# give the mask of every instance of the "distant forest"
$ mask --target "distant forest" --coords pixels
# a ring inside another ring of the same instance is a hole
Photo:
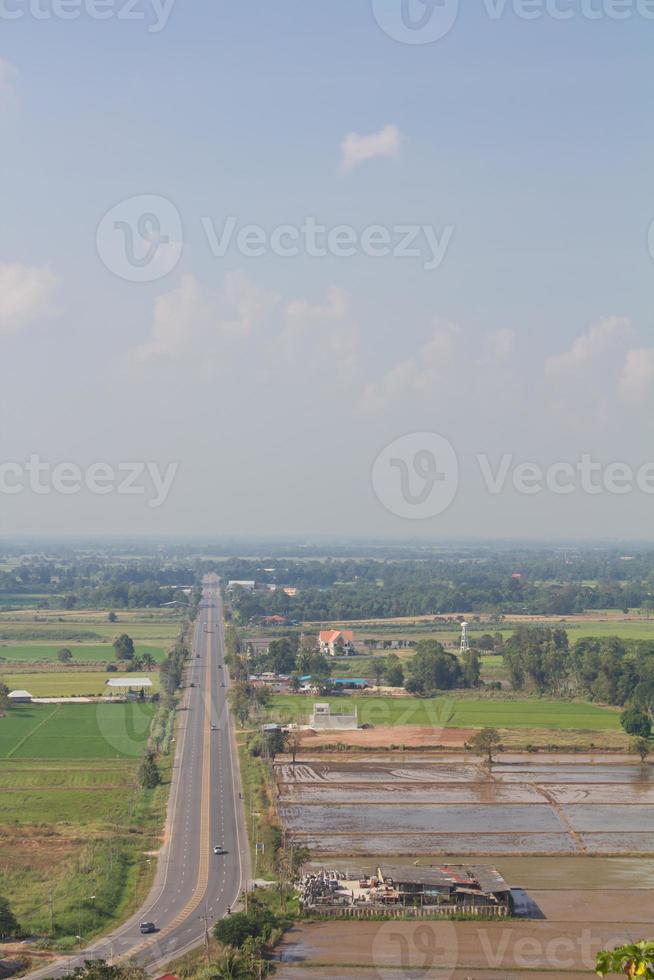
[[[232,602],[241,623],[257,617],[279,614],[291,620],[344,621],[365,618],[472,613],[569,615],[595,609],[654,609],[654,551],[632,555],[595,551],[571,556],[549,552],[494,552],[489,549],[474,555],[402,560],[376,559],[309,561],[286,560],[280,561],[227,560],[217,568],[224,580],[253,580],[258,584],[255,592],[238,591]],[[297,587],[297,595],[287,595],[279,587]]]
[[[16,547],[0,546],[0,599],[4,606],[37,596],[39,606],[57,608],[120,608],[158,606],[174,600],[178,588],[198,586],[205,571],[216,571],[223,580],[254,580],[257,586],[254,592],[236,590],[232,604],[236,620],[245,623],[260,617],[279,614],[290,620],[343,621],[366,618],[464,613],[511,615],[523,613],[565,616],[585,611],[609,608],[654,610],[654,548],[629,551],[604,547],[580,549],[476,546],[428,548],[388,545],[362,548],[362,557],[353,556],[354,546],[334,548],[337,557],[309,557],[301,547],[293,557],[271,554],[258,557],[207,557],[206,548],[190,546],[130,546],[71,546],[21,552]],[[282,587],[297,588],[297,595],[286,595]]]

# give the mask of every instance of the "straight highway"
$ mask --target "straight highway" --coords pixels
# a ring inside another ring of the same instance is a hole
[[[217,577],[206,576],[195,628],[191,658],[186,669],[184,698],[178,715],[176,750],[164,842],[159,855],[154,883],[143,906],[117,929],[73,955],[30,973],[32,978],[61,977],[88,959],[102,959],[113,963],[133,960],[154,972],[163,964],[202,943],[214,923],[228,913],[250,877],[250,859],[240,792],[240,781],[233,732],[228,707],[221,600]],[[157,931],[150,935],[141,935],[140,922],[154,922]],[[214,854],[214,846],[223,847],[225,854]]]

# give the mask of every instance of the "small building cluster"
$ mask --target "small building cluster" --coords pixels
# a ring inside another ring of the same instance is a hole
[[[509,915],[512,911],[511,890],[495,867],[468,866],[412,867],[384,865],[374,873],[332,870],[306,874],[301,883],[301,902],[304,910],[336,915],[359,911],[370,913],[388,912],[392,910],[421,911],[425,914],[470,914]]]

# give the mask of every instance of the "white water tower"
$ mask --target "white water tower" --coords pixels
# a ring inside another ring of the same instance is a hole
[[[468,634],[467,629],[468,623],[464,621],[461,624],[461,630],[460,653],[462,655],[467,653],[470,649]]]

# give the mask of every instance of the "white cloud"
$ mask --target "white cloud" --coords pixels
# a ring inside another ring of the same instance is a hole
[[[636,404],[642,404],[654,391],[654,348],[641,348],[629,350],[626,355],[626,359],[622,373],[618,383],[618,394],[624,401]]]
[[[222,290],[212,293],[203,291],[195,276],[188,274],[183,277],[178,287],[155,300],[154,316],[149,339],[131,352],[131,360],[140,363],[158,358],[186,356],[217,356],[220,352],[221,343],[249,337],[262,322],[279,299],[274,293],[261,289],[239,272],[226,274]]]
[[[0,57],[0,108],[5,108],[9,106],[13,103],[15,96],[14,82],[16,74],[16,70],[9,62]]]
[[[346,136],[341,145],[342,156],[341,165],[341,172],[349,172],[364,162],[379,157],[391,158],[397,157],[404,138],[397,126],[388,124],[378,132],[364,136],[352,132]]]
[[[608,353],[628,337],[631,331],[631,322],[628,318],[612,316],[602,319],[591,327],[585,334],[577,338],[568,352],[548,358],[545,364],[545,375],[551,379],[564,380],[577,373]]]
[[[190,349],[193,340],[202,325],[203,329],[209,314],[209,309],[200,295],[199,285],[193,275],[185,275],[179,286],[172,291],[156,298],[153,322],[149,341],[133,350],[133,358],[137,361],[144,361],[157,357],[175,357]]]
[[[29,267],[19,263],[0,263],[0,336],[15,333],[31,320],[39,316],[50,314],[54,311],[51,306],[51,298],[58,280],[49,268]]]
[[[349,297],[344,290],[333,286],[328,289],[325,301],[314,305],[304,300],[292,300],[287,303],[284,310],[284,325],[281,336],[281,347],[289,361],[297,363],[312,359],[313,363],[328,360],[340,377],[351,377],[356,373],[358,365],[357,340],[357,329],[351,315]]]
[[[240,337],[247,337],[259,326],[280,298],[276,293],[258,287],[241,272],[232,272],[225,276],[223,295],[227,313],[232,312],[232,316],[223,314],[222,319],[215,325],[222,334]]]
[[[484,363],[500,364],[504,362],[509,358],[513,351],[515,343],[515,332],[507,328],[503,328],[492,333],[486,338],[484,355],[482,359]]]
[[[386,371],[379,381],[369,383],[364,387],[359,404],[360,409],[366,414],[374,415],[410,394],[430,397],[442,391],[454,375],[459,329],[455,325],[445,321],[436,320],[433,326],[431,337],[415,357],[403,360]]]

